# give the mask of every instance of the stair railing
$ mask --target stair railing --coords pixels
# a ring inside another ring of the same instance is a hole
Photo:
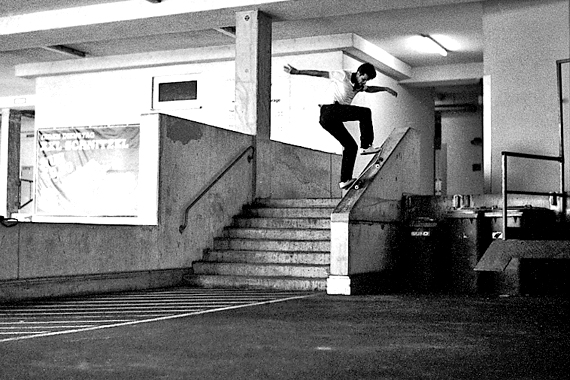
[[[190,210],[211,188],[236,164],[249,152],[251,151],[251,154],[247,158],[248,162],[251,162],[253,158],[253,154],[255,150],[254,146],[250,145],[234,158],[216,175],[210,181],[202,190],[202,191],[191,200],[188,205],[185,209],[183,213],[182,223],[179,227],[179,232],[182,233],[186,229],[188,220],[188,215]]]

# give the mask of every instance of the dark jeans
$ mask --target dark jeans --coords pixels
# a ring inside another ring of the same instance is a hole
[[[319,121],[322,127],[338,140],[343,147],[343,152],[341,168],[340,182],[344,182],[352,178],[356,158],[358,150],[358,145],[343,123],[346,121],[359,121],[360,133],[361,147],[366,148],[370,146],[374,139],[373,128],[370,109],[368,108],[350,105],[343,105],[336,103],[321,106]]]

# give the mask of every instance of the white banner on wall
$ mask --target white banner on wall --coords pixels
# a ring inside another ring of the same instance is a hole
[[[36,215],[71,216],[136,216],[138,212],[138,201],[140,128],[138,124],[101,126],[38,130],[37,138],[38,148],[37,182],[35,198]]]

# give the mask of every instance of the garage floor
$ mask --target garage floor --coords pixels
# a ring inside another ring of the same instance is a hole
[[[570,302],[567,298],[543,297],[500,297],[496,298],[398,295],[330,296],[320,293],[282,293],[243,291],[227,291],[184,288],[148,292],[80,298],[50,302],[1,306],[0,312],[0,379],[325,379],[567,379],[570,368]],[[31,328],[42,323],[52,328]],[[56,316],[57,310],[67,314]]]

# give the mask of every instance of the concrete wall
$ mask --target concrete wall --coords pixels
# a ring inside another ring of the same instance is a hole
[[[558,111],[556,77],[556,60],[570,58],[570,3],[566,0],[529,1],[493,0],[484,3],[483,27],[485,41],[484,62],[485,84],[484,93],[491,98],[485,109],[486,116],[485,137],[486,150],[490,147],[491,162],[485,164],[486,186],[489,193],[501,192],[501,150],[547,155],[558,155]],[[550,163],[535,163],[529,160],[513,159],[509,172],[509,185],[510,189],[549,191],[557,190],[557,165]],[[570,169],[567,157],[566,166]]]
[[[36,99],[36,127],[40,129],[71,126],[137,123],[141,114],[151,112],[152,86],[153,77],[164,77],[182,75],[194,75],[198,80],[199,109],[156,109],[155,111],[243,133],[251,133],[245,130],[239,130],[234,118],[235,81],[235,61],[230,61],[168,65],[145,68],[125,68],[111,70],[61,75],[42,76],[37,78]],[[328,81],[318,78],[292,77],[283,71],[283,65],[288,62],[301,67],[314,67],[333,70],[342,68],[342,51],[273,58],[272,65],[272,139],[292,144],[330,152],[340,152],[339,146],[318,124],[318,105],[327,93]]]
[[[197,76],[200,84],[199,92],[202,108],[184,111],[180,110],[165,111],[158,109],[156,111],[228,129],[234,130],[234,126],[229,124],[229,115],[234,95],[233,80],[234,63],[218,62],[188,64],[140,68],[129,68],[101,71],[61,75],[41,76],[36,79],[36,128],[42,128],[138,123],[141,114],[152,112],[152,85],[153,77],[175,76],[188,74]]]
[[[219,235],[223,227],[229,224],[232,217],[240,211],[244,204],[251,202],[253,198],[253,163],[244,157],[225,175],[207,193],[188,213],[188,225],[181,235],[178,227],[184,223],[183,217],[185,208],[241,153],[253,143],[252,136],[230,131],[183,119],[162,115],[160,119],[162,136],[161,141],[159,194],[159,237],[162,250],[157,268],[182,267],[190,267],[192,262],[202,257],[203,250],[212,245],[213,238]]]
[[[273,141],[257,141],[258,159],[263,160],[263,164],[258,166],[263,173],[257,173],[258,181],[263,180],[268,182],[266,189],[269,198],[340,198],[342,194],[338,186],[338,174],[342,157],[338,154],[328,153]]]
[[[160,131],[160,153],[158,226],[122,226],[71,224],[20,223],[10,228],[0,227],[0,259],[4,263],[0,268],[0,300],[21,298],[24,291],[31,296],[41,296],[162,286],[168,286],[180,281],[183,270],[191,268],[192,262],[201,258],[204,249],[212,246],[213,240],[241,209],[243,205],[252,201],[254,192],[253,162],[245,155],[189,210],[187,220],[184,211],[224,168],[255,142],[252,136],[166,115],[148,114],[142,116],[145,125],[158,122]],[[269,158],[265,166],[274,197],[340,197],[333,168],[340,165],[340,156],[270,141],[255,145],[259,157]],[[186,227],[181,234],[179,227],[184,223]]]
[[[0,280],[18,280],[48,277],[75,276],[156,270],[191,267],[192,261],[199,259],[204,249],[211,246],[212,240],[240,209],[245,204],[252,200],[253,165],[245,157],[198,202],[188,215],[188,225],[183,234],[179,232],[184,210],[189,201],[201,191],[215,175],[248,146],[253,145],[251,136],[165,115],[151,114],[143,117],[159,124],[161,133],[160,162],[159,226],[122,226],[22,223],[10,228],[0,227]],[[217,146],[224,149],[211,149]]]

